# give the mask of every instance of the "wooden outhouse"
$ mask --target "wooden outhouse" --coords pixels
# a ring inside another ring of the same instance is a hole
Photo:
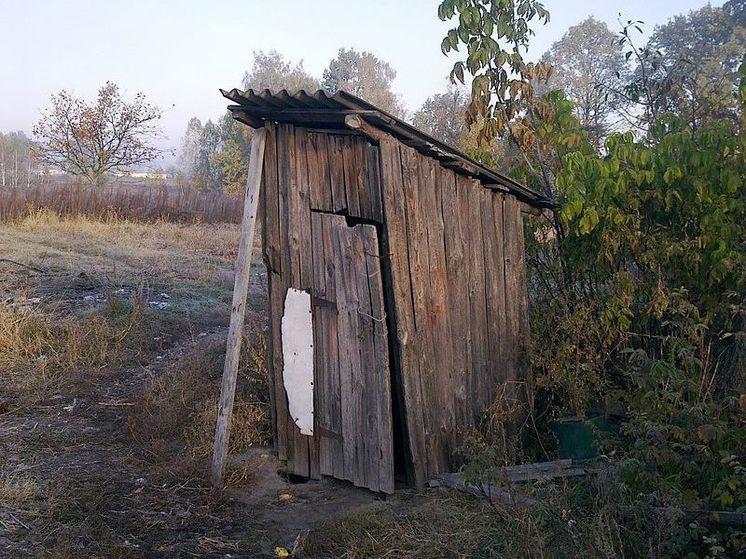
[[[475,424],[499,394],[521,395],[520,384],[529,380],[521,359],[527,337],[527,301],[521,212],[532,212],[548,204],[540,195],[354,96],[341,91],[336,94],[239,91],[223,91],[234,117],[249,126],[267,128],[260,205],[263,228],[263,254],[269,277],[271,361],[277,451],[289,474],[312,478],[332,476],[375,491],[391,493],[397,480],[421,487],[431,475],[454,470],[453,454],[462,432]]]

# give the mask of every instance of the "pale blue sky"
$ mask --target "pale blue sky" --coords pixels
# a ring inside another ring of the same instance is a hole
[[[438,0],[312,0],[263,1],[259,0],[0,0],[0,131],[22,130],[28,133],[51,94],[64,88],[90,98],[105,80],[116,81],[129,96],[141,90],[156,104],[167,110],[163,123],[167,146],[176,147],[190,117],[216,118],[227,105],[217,88],[239,87],[245,70],[251,66],[251,51],[275,49],[294,60],[303,58],[308,71],[319,76],[340,46],[369,50],[390,63],[399,72],[394,87],[410,111],[416,110],[426,97],[446,86],[445,77],[455,60],[441,55],[439,44],[450,24],[439,21],[436,14]],[[648,29],[667,20],[670,16],[704,6],[705,0],[545,0],[545,6],[551,13],[551,24],[538,29],[530,56],[537,58],[572,25],[592,14],[617,30],[617,17],[644,20]]]

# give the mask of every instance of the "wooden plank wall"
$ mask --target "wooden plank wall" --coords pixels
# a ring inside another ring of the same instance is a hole
[[[376,252],[373,235],[349,238],[330,227],[326,219],[344,220],[340,213],[383,225],[383,276],[390,279],[386,297],[392,304],[397,370],[392,372],[402,406],[410,476],[418,486],[434,475],[455,470],[453,455],[464,429],[476,426],[499,392],[518,402],[524,397],[524,383],[530,381],[523,359],[528,330],[524,252],[520,203],[512,196],[486,188],[473,179],[458,174],[393,139],[382,139],[377,146],[361,136],[313,131],[284,124],[269,124],[264,170],[265,260],[269,269],[272,366],[276,407],[276,440],[280,459],[287,462],[289,473],[304,476],[330,475],[364,485],[384,485],[360,458],[336,430],[359,428],[360,412],[330,405],[320,418],[321,431],[336,436],[305,438],[289,417],[282,380],[282,356],[279,336],[285,291],[289,286],[310,290],[317,301],[314,327],[334,335],[315,340],[315,346],[324,350],[316,365],[331,373],[320,381],[327,384],[324,390],[346,392],[355,376],[354,360],[344,356],[347,334],[358,327],[336,323],[341,318],[327,306],[340,298],[340,265],[352,273],[353,263],[346,260],[331,265],[329,256],[336,250],[362,260],[358,244],[363,241],[365,258]],[[383,316],[383,295],[367,301],[370,316]],[[365,352],[382,350],[379,344],[357,340]],[[359,433],[359,448],[363,448],[364,431]],[[384,390],[373,383],[367,390]]]
[[[457,174],[394,140],[380,140],[386,243],[388,248],[400,366],[396,376],[402,387],[412,471],[417,486],[436,474],[455,470],[453,454],[459,443],[459,433],[477,424],[500,392],[520,404],[528,374],[522,360],[528,328],[522,223],[519,203],[514,197],[481,186],[477,181]]]

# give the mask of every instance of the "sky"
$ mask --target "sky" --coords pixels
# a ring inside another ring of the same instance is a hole
[[[245,71],[251,67],[253,51],[275,49],[294,61],[302,59],[308,72],[319,76],[340,47],[368,50],[391,64],[398,74],[392,89],[401,96],[408,110],[415,111],[427,97],[447,86],[446,77],[456,58],[442,55],[439,43],[452,24],[437,19],[438,0],[124,0],[0,0],[0,131],[22,130],[28,134],[52,94],[66,88],[78,96],[92,98],[107,79],[117,83],[127,98],[142,91],[152,103],[164,109],[162,148],[177,148],[189,118],[214,119],[221,115],[228,103],[217,89],[239,87]],[[707,0],[545,0],[544,4],[551,14],[550,24],[538,28],[528,58],[537,59],[573,25],[592,15],[618,30],[618,18],[644,20],[647,33],[673,16],[704,6]]]

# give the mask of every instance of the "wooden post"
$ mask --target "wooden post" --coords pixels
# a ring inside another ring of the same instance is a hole
[[[254,132],[252,140],[248,175],[238,256],[236,262],[235,279],[231,314],[216,429],[211,472],[211,484],[217,488],[222,487],[224,469],[229,445],[230,427],[236,384],[249,283],[252,251],[261,181],[266,135],[266,129],[260,128]]]

